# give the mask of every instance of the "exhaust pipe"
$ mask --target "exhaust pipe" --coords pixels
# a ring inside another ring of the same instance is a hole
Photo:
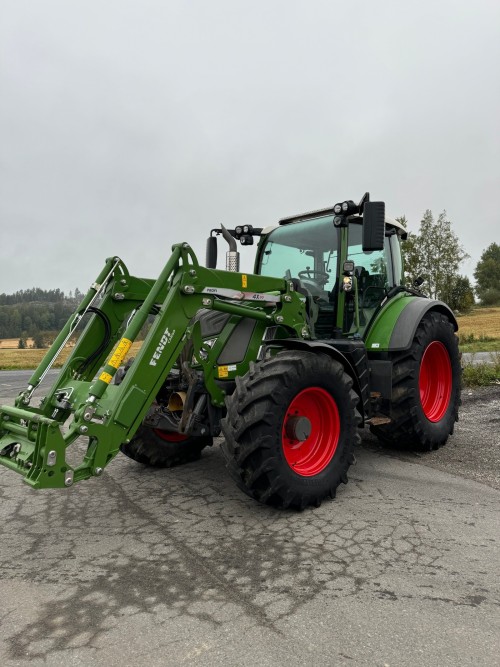
[[[222,224],[221,225],[222,235],[229,245],[229,249],[226,253],[226,270],[232,272],[239,272],[240,256],[239,252],[237,250],[237,246],[236,241],[234,238]]]

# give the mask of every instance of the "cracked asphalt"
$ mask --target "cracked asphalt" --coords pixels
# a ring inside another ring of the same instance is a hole
[[[438,452],[418,453],[382,449],[366,431],[347,485],[340,488],[337,499],[301,513],[281,512],[262,506],[241,493],[227,476],[218,446],[212,447],[198,462],[170,470],[153,471],[119,455],[102,476],[65,490],[35,492],[8,469],[0,469],[1,526],[0,625],[0,663],[8,667],[69,666],[270,665],[381,665],[498,665],[500,652],[499,530],[500,386],[480,390],[465,391],[461,419],[447,446]],[[24,376],[3,371],[0,375],[0,403],[11,402]]]

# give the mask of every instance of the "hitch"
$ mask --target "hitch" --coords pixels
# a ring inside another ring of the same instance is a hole
[[[0,440],[0,462],[7,467],[23,475],[26,482],[35,487],[56,488],[72,485],[74,477],[74,470],[65,463],[65,444],[59,425],[56,421],[30,411],[12,407],[2,406],[0,410],[0,428],[4,435]]]

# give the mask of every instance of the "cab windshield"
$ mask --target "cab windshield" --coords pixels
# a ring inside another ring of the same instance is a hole
[[[281,226],[271,232],[260,256],[261,263],[259,273],[266,276],[281,277],[289,279],[296,278],[315,296],[325,296],[333,290],[336,281],[338,254],[338,231],[333,224],[333,214],[308,221],[306,224],[299,222]]]

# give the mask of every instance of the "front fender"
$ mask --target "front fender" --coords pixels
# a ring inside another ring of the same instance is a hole
[[[274,339],[267,344],[267,348],[278,347],[284,349],[300,350],[317,353],[324,353],[340,363],[344,368],[345,372],[352,378],[354,390],[360,398],[359,410],[364,424],[364,420],[369,411],[369,386],[367,380],[366,355],[361,340],[359,343],[360,352],[357,363],[361,365],[357,369],[352,360],[335,346],[327,344],[321,341],[292,338],[286,339]],[[363,381],[360,381],[360,375],[363,375]]]

